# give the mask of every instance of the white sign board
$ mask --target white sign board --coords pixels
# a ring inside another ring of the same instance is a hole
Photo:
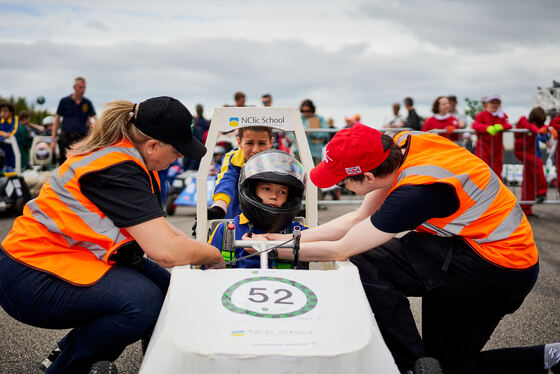
[[[221,133],[228,132],[242,127],[257,126],[271,127],[282,131],[293,132],[301,160],[307,174],[306,197],[306,225],[313,228],[318,223],[317,200],[317,187],[312,184],[309,178],[309,173],[314,166],[302,121],[299,112],[296,108],[280,107],[224,107],[215,109],[212,118],[206,141],[207,152],[201,161],[197,177],[197,239],[206,240],[207,227],[206,186],[206,181],[212,160],[215,145]]]

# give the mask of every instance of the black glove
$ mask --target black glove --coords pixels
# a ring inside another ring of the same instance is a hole
[[[192,227],[192,237],[196,239],[196,231],[197,225],[197,221],[195,218],[195,220]]]
[[[225,213],[223,209],[217,206],[215,206],[207,209],[207,218],[208,220],[217,219],[221,219],[225,217]],[[192,237],[196,239],[196,233],[197,223],[196,218],[195,220],[192,227]]]
[[[126,266],[138,271],[142,271],[145,260],[144,256],[144,252],[140,246],[134,241],[133,241],[126,244],[120,248],[114,253],[110,256],[110,260]]]
[[[216,219],[220,219],[224,218],[226,213],[225,212],[223,209],[217,206],[212,206],[214,207],[208,208],[207,215],[207,219],[209,220]]]

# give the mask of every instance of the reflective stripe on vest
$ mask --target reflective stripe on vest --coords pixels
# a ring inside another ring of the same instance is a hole
[[[75,172],[78,168],[86,166],[96,160],[115,152],[126,154],[136,159],[136,163],[143,164],[140,154],[135,148],[127,148],[115,146],[110,146],[90,154],[71,164],[67,171],[58,177],[58,168],[49,178],[49,183],[50,187],[58,197],[66,206],[86,223],[96,233],[109,237],[113,242],[118,243],[127,239],[108,217],[102,217],[97,214],[93,213],[87,208],[68,191],[65,186],[70,181],[76,176]],[[98,259],[103,260],[107,250],[97,244],[84,241],[77,241],[65,235],[58,228],[53,220],[38,207],[36,202],[33,200],[27,205],[36,220],[47,227],[49,231],[57,233],[63,236],[70,246],[81,246],[90,250]]]
[[[421,133],[417,135],[409,132],[397,134],[394,139],[398,142],[405,140],[402,136],[406,135],[410,140],[406,157],[397,174],[392,191],[401,185],[414,184],[446,183],[454,187],[460,202],[458,211],[448,217],[431,219],[420,226],[437,235],[447,237],[458,235],[463,237],[485,258],[501,266],[512,268],[526,268],[535,264],[538,258],[530,227],[514,196],[502,183],[496,174],[478,158],[466,150],[455,145],[450,141],[434,134]]]
[[[151,183],[148,171],[139,153],[127,139],[117,144],[100,149],[87,155],[70,158],[53,173],[43,187],[39,196],[26,205],[23,216],[17,219],[12,230],[2,244],[7,253],[20,262],[52,274],[77,285],[89,285],[95,283],[110,269],[109,256],[121,246],[133,240],[124,229],[117,228],[110,218],[106,216],[80,192],[79,181],[82,176],[125,162],[133,161],[146,172]],[[152,193],[156,191],[152,184]]]
[[[403,143],[407,140],[410,135],[420,135],[425,134],[425,132],[419,131],[404,131],[397,133],[393,138],[394,142],[401,147]]]

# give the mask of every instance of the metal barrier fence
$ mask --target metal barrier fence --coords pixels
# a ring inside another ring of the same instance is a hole
[[[522,207],[529,209],[532,204],[560,204],[560,189],[556,167],[554,160],[557,150],[557,142],[551,139],[545,160],[535,155],[538,144],[537,135],[526,129],[512,129],[503,131],[503,137],[486,137],[481,140],[487,142],[485,147],[480,146],[476,154],[488,164],[502,179],[504,183],[514,194]],[[319,199],[319,205],[334,205],[361,204],[362,199],[354,195],[344,199],[346,195],[335,192],[338,187],[321,190],[322,195],[331,194],[333,199]],[[455,141],[458,145],[465,147],[474,153],[476,145],[480,139],[476,131],[469,129],[457,129],[452,133],[458,135]],[[406,130],[413,130],[406,128],[388,128],[380,130],[390,135]],[[318,132],[335,133],[341,129],[305,129],[306,133]],[[429,132],[446,135],[447,130],[430,130]]]

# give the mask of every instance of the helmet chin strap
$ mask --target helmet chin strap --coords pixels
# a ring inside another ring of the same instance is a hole
[[[294,226],[293,237],[294,241],[293,252],[293,259],[292,268],[294,269],[298,269],[299,263],[299,254],[300,246],[301,232],[301,228],[300,226],[296,226],[295,228]]]
[[[253,237],[253,224],[250,222],[247,223],[247,224],[249,228],[248,237],[251,238]]]

